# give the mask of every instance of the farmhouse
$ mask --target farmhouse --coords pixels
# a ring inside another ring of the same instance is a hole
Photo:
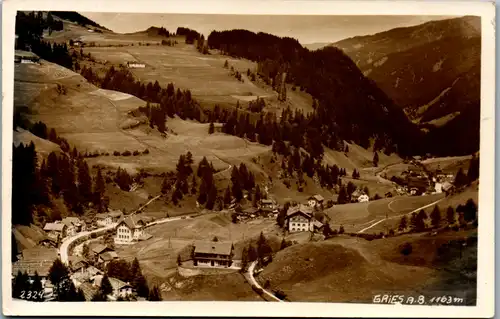
[[[130,244],[136,241],[141,240],[146,240],[152,237],[151,235],[144,232],[144,228],[146,224],[145,220],[139,216],[134,215],[126,218],[119,222],[116,229],[116,234],[114,239],[116,244]]]
[[[195,241],[194,246],[193,261],[195,266],[222,267],[230,267],[232,264],[233,251],[233,247],[232,243],[228,242],[219,242],[199,241]]]
[[[323,205],[324,200],[323,196],[317,194],[308,198],[308,203],[311,208],[313,208],[322,207]]]
[[[14,57],[15,63],[29,64],[30,63],[38,63],[40,62],[40,58],[35,54],[33,52],[16,50],[15,53],[15,59]]]
[[[117,211],[111,211],[107,213],[96,214],[97,221],[97,225],[100,226],[108,226],[113,224],[117,222],[121,218],[123,214],[120,210],[115,210]]]
[[[113,289],[113,291],[110,297],[115,300],[120,297],[125,298],[130,296],[133,295],[133,287],[128,283],[126,283],[116,278],[111,277],[110,276],[109,281]]]
[[[287,212],[285,219],[285,227],[291,232],[308,231],[312,231],[314,230],[312,210],[311,206],[302,205],[290,207]]]
[[[276,211],[277,207],[275,201],[271,199],[262,199],[259,204],[259,207],[260,211],[268,213],[268,212],[272,212]]]
[[[62,224],[66,225],[66,232],[68,236],[73,236],[77,233],[83,230],[83,221],[81,221],[76,217],[67,217],[62,220]]]
[[[88,264],[88,262],[84,259],[82,257],[76,256],[69,256],[70,266],[72,271],[74,272],[78,272],[83,273]]]
[[[60,222],[56,222],[56,223],[46,223],[43,230],[46,231],[48,236],[52,239],[56,239],[56,241],[66,236],[66,225]]]
[[[145,68],[145,64],[140,62],[134,61],[131,61],[127,62],[127,67],[130,68]]]
[[[106,266],[110,261],[118,258],[118,256],[116,252],[114,251],[106,251],[106,252],[99,254],[98,261],[99,263],[103,263]]]
[[[369,200],[369,196],[367,194],[363,194],[359,196],[357,200],[361,203],[362,202],[368,202]]]
[[[99,244],[92,248],[92,252],[97,255],[99,255],[106,252],[111,251],[113,250],[106,245],[100,244]]]

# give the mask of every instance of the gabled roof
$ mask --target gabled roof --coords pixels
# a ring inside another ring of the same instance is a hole
[[[133,215],[126,218],[119,222],[119,223],[117,226],[121,225],[123,223],[130,229],[135,229],[144,227],[146,223],[144,221],[142,217],[135,215]]]
[[[317,228],[320,228],[324,226],[324,224],[319,221],[315,219],[313,221],[313,226]]]
[[[453,186],[453,184],[449,183],[451,182],[446,181],[442,184],[442,188],[445,192],[446,191],[452,188]]]
[[[112,250],[110,248],[105,245],[99,244],[98,245],[92,248],[92,251],[97,254],[100,254],[108,250]]]
[[[230,255],[232,251],[233,246],[231,242],[224,242],[202,241],[196,241],[194,244],[195,248],[194,253],[216,254],[223,255]]]
[[[22,257],[23,261],[52,261],[56,259],[58,255],[57,253],[57,249],[52,248],[40,247],[36,247],[34,248],[28,248],[23,250],[22,253]]]
[[[116,252],[112,251],[107,251],[109,252],[105,252],[101,254],[100,253],[100,258],[101,258],[105,261],[109,261],[118,258],[118,256]]]
[[[114,210],[116,211],[112,211],[108,213],[109,216],[113,218],[117,218],[122,216],[124,214],[119,210]]]
[[[97,293],[98,289],[91,284],[92,283],[84,282],[78,287],[82,289],[86,301],[91,301],[95,294]]]
[[[18,271],[21,271],[22,273],[26,272],[29,276],[33,276],[36,272],[40,276],[44,277],[48,276],[51,267],[53,263],[53,260],[49,261],[18,261],[12,264],[12,275],[17,275]]]
[[[46,225],[45,223],[44,230],[47,231],[56,231],[60,232],[63,231],[66,225],[62,223],[47,223]]]
[[[259,210],[257,208],[253,207],[249,207],[249,208],[244,209],[246,210],[241,211],[246,214],[254,214],[258,212]]]
[[[76,217],[67,217],[62,220],[62,223],[69,227],[69,226],[73,226],[80,225],[81,223],[81,221]]]
[[[102,271],[97,268],[93,266],[89,266],[87,269],[87,271],[91,277],[94,276],[101,274],[102,274]]]
[[[288,209],[286,218],[288,218],[296,214],[301,214],[307,217],[308,219],[312,218],[312,208],[308,206],[302,204],[295,206],[291,207]]]
[[[101,219],[106,219],[104,218],[111,217],[106,213],[99,213],[95,215],[97,219],[98,218]]]
[[[314,195],[308,198],[310,199],[314,199],[319,202],[324,201],[324,197],[318,194]]]
[[[262,199],[261,202],[263,204],[274,204],[274,201],[271,199]]]
[[[131,285],[122,281],[118,279],[113,277],[109,277],[109,281],[114,291],[115,290],[119,290],[119,289],[132,287]]]

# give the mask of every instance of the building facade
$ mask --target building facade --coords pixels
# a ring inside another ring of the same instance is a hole
[[[290,207],[287,212],[285,219],[285,226],[288,231],[291,232],[314,231],[314,221],[312,212],[312,208],[304,205],[299,205],[294,207]]]
[[[234,261],[232,261],[233,255],[233,246],[231,242],[220,242],[198,241],[194,243],[193,262],[195,266],[202,267],[230,267]]]
[[[144,231],[146,223],[141,217],[134,215],[126,218],[119,222],[116,228],[116,232],[114,240],[116,244],[130,244],[140,240],[146,240],[152,237]]]
[[[324,200],[323,196],[319,195],[316,195],[309,197],[308,201],[308,205],[312,208],[321,208],[323,205]]]

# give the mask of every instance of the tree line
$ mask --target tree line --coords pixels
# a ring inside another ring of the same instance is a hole
[[[411,123],[400,109],[370,80],[365,78],[350,58],[337,48],[330,47],[312,52],[302,47],[296,39],[282,38],[264,33],[255,33],[244,30],[214,31],[208,37],[209,47],[219,49],[224,53],[233,56],[246,58],[259,63],[258,73],[264,78],[272,78],[276,85],[282,85],[278,80],[286,73],[286,81],[302,88],[317,100],[317,105],[309,125],[324,132],[319,139],[327,146],[330,139],[350,141],[367,148],[372,138],[376,139],[378,149],[389,153],[397,151],[400,155],[409,155],[420,151],[421,134],[416,126]]]

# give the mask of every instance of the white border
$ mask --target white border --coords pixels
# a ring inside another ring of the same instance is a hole
[[[111,316],[225,316],[338,317],[405,317],[492,317],[494,313],[494,240],[494,204],[495,94],[495,8],[493,2],[463,1],[422,2],[410,1],[258,1],[177,1],[137,0],[133,1],[115,0],[100,1],[96,0],[6,0],[3,4],[2,47],[3,60],[2,155],[2,247],[10,247],[11,203],[11,180],[13,97],[13,58],[15,15],[16,10],[57,10],[87,12],[193,13],[216,14],[333,15],[476,15],[482,17],[481,113],[481,137],[479,213],[481,217],[479,225],[478,282],[478,303],[475,307],[373,305],[357,304],[236,302],[168,302],[102,303],[30,303],[11,300],[11,272],[10,249],[2,249],[3,314],[8,315],[67,316],[88,315]]]

